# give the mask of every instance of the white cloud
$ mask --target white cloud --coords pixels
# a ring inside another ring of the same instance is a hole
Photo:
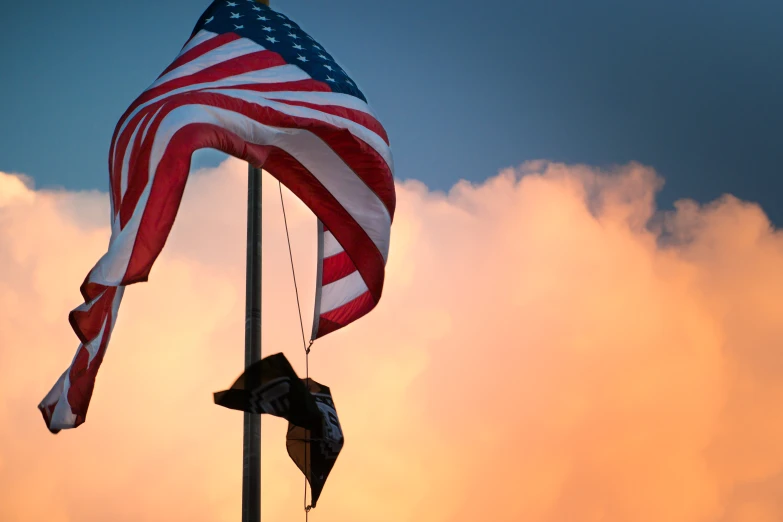
[[[776,414],[783,390],[782,324],[778,302],[783,292],[783,234],[771,228],[759,207],[728,197],[703,207],[688,201],[655,222],[666,230],[666,243],[650,222],[661,180],[649,169],[633,163],[609,174],[586,167],[537,162],[504,172],[480,185],[459,183],[447,194],[431,192],[419,182],[400,183],[386,286],[380,306],[364,319],[315,343],[311,360],[311,375],[332,387],[347,441],[313,517],[323,521],[486,520],[645,522],[761,522],[780,519],[783,423]],[[211,392],[227,387],[240,371],[243,356],[244,272],[246,178],[244,164],[234,159],[192,177],[172,235],[148,282],[129,287],[84,427],[51,437],[34,407],[72,357],[78,343],[67,323],[67,311],[79,304],[78,286],[108,244],[108,200],[106,194],[34,191],[16,176],[0,174],[0,498],[1,521],[236,520],[239,515],[241,471],[241,415],[212,405]],[[305,367],[276,182],[267,176],[264,186],[264,351],[284,351],[301,374]],[[283,520],[300,515],[302,478],[284,451],[284,421],[264,419],[264,516]],[[301,203],[285,194],[307,331],[314,279],[315,221]]]

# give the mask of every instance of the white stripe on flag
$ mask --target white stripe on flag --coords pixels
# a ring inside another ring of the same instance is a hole
[[[316,119],[337,127],[349,130],[352,134],[372,147],[384,160],[390,169],[393,170],[393,161],[390,148],[379,135],[360,124],[348,119],[306,107],[287,104],[270,100],[256,92],[239,89],[208,89],[204,92],[211,92],[238,99],[251,103],[272,108],[280,112],[296,117]]]
[[[154,180],[155,171],[151,169],[149,178],[129,220],[124,227],[117,233],[112,235],[108,250],[101,258],[90,273],[90,281],[106,286],[120,286],[125,276],[135,244],[136,239],[143,214],[144,214]],[[115,220],[119,222],[119,216]]]
[[[178,58],[194,47],[215,37],[218,34],[202,29],[195,35],[191,39],[182,49],[177,57]]]
[[[252,53],[267,50],[253,41],[248,39],[243,38],[225,44],[202,55],[194,60],[188,62],[158,78],[148,89],[154,88],[172,80],[193,74],[211,66],[242,56]]]
[[[70,386],[69,374],[70,370],[70,366],[63,374],[44,401],[57,395],[57,402],[51,417],[50,429],[55,430],[72,428],[76,421],[76,416],[72,411],[69,403],[67,399]],[[76,352],[78,356],[81,347]]]
[[[127,188],[129,166],[131,153],[134,147],[134,143],[137,137],[139,129],[143,127],[148,118],[149,114],[140,120],[139,125],[135,128],[127,145],[120,173],[121,177],[121,189],[120,193],[121,199],[124,198]]]
[[[145,128],[142,137],[142,143],[145,138],[146,140],[147,131],[149,130],[151,122],[155,120],[163,108],[162,104],[156,111],[151,119],[150,119]]]
[[[293,91],[280,91],[278,92],[267,92],[263,93],[264,97],[272,99],[306,102],[319,105],[332,105],[339,106],[363,112],[378,119],[371,107],[360,99],[354,96],[337,92],[331,92],[313,91],[309,92]]]
[[[391,219],[387,209],[379,198],[346,164],[339,155],[317,136],[303,129],[280,128],[262,124],[239,113],[211,106],[187,105],[176,108],[165,117],[158,130],[153,143],[150,159],[150,172],[154,173],[171,138],[178,130],[187,125],[199,123],[212,124],[236,134],[249,143],[279,147],[295,158],[313,175],[364,230],[386,260],[388,254]],[[149,177],[151,184],[154,174]]]
[[[133,134],[128,143],[126,150],[126,161],[123,162],[122,168],[120,173],[121,177],[121,200],[123,199],[127,190],[127,186],[130,174],[127,159],[132,150],[133,140]],[[143,128],[141,139],[142,144],[146,138],[147,132],[164,106],[160,106],[151,117],[145,117],[140,120],[134,132],[134,136],[139,128]]]
[[[334,237],[330,231],[325,231],[323,237],[324,241],[323,252],[323,257],[326,258],[333,256],[340,253],[344,251],[343,247],[339,243]]]
[[[106,315],[101,325],[99,334],[88,343],[85,347],[89,354],[89,358],[88,363],[91,363],[97,354],[99,350],[102,341],[105,334],[105,330],[107,323],[108,319],[108,315]]]
[[[321,298],[321,306],[320,315],[326,313],[346,304],[356,298],[367,292],[368,288],[358,271],[356,271],[343,278],[322,287]]]
[[[128,123],[141,111],[148,106],[172,96],[183,93],[202,89],[226,86],[233,86],[247,84],[261,84],[298,81],[305,80],[310,78],[302,69],[294,65],[284,65],[250,72],[223,79],[219,81],[188,85],[171,91],[150,100],[136,107],[121,123],[117,141],[126,130]]]

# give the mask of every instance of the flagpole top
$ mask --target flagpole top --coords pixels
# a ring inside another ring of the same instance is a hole
[[[269,6],[269,0],[254,0],[257,2]]]

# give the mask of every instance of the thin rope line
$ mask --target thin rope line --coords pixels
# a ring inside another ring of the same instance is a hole
[[[308,392],[310,391],[309,378],[309,355],[314,341],[311,339],[308,345],[307,341],[306,343],[297,284],[289,233],[282,190],[282,185],[279,181],[279,190],[286,234],[294,284],[303,345],[305,353],[306,373],[306,379]],[[308,449],[305,445],[305,459],[304,498],[303,502],[305,513],[305,521],[309,521],[309,513],[312,508],[307,501],[307,463]],[[308,445],[312,434],[305,430],[306,434],[305,439]]]
[[[287,240],[290,260],[292,269],[292,273],[295,290],[297,306],[298,310],[303,346],[305,346],[305,351],[309,354],[309,348],[306,343],[304,330],[297,284],[296,279],[290,239],[288,228],[281,183],[278,181],[282,209]]]

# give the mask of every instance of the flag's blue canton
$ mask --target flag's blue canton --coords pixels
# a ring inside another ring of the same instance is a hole
[[[265,48],[281,55],[287,63],[298,66],[314,79],[325,83],[331,87],[332,91],[352,95],[366,102],[366,98],[353,81],[326,50],[289,18],[254,0],[216,0],[206,11],[194,29],[193,34],[203,29],[218,34],[231,32],[254,41]]]

